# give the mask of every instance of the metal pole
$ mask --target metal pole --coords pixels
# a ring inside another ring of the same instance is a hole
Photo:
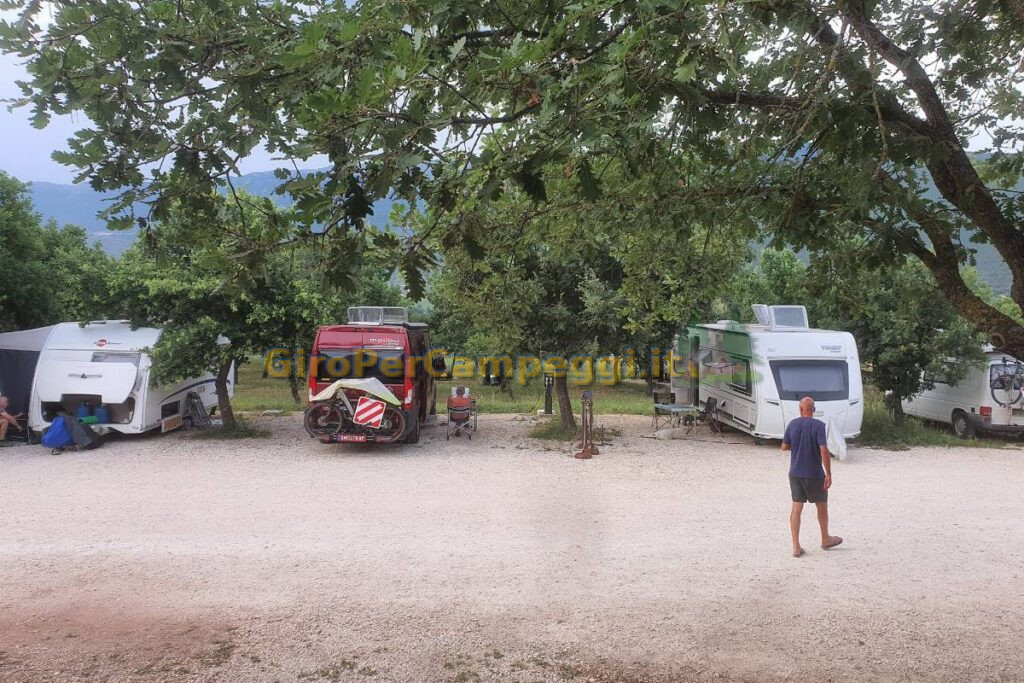
[[[593,442],[593,399],[591,391],[584,391],[582,397],[582,406],[581,415],[582,425],[581,450],[573,456],[577,459],[590,459],[595,455],[600,453]]]
[[[544,379],[545,392],[544,401],[544,415],[553,415],[552,404],[552,392],[554,381],[553,375],[545,374]]]

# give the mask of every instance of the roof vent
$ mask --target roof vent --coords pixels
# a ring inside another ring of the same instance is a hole
[[[348,307],[348,323],[353,324],[375,325],[394,324],[408,323],[408,316],[407,309],[402,307],[366,306]]]
[[[763,304],[755,304],[751,306],[758,323],[765,326],[771,326],[771,316],[768,305]]]
[[[806,308],[801,305],[776,305],[768,307],[770,319],[769,327],[773,330],[781,331],[792,330],[808,330],[809,326]]]

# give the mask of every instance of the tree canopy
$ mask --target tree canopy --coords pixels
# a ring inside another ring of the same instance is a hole
[[[0,331],[31,328],[69,320],[84,320],[94,315],[108,296],[107,282],[113,262],[98,245],[89,245],[86,231],[76,226],[58,226],[54,223],[42,224],[39,216],[34,210],[25,184],[0,171]]]
[[[22,13],[0,29],[0,48],[25,56],[30,75],[22,100],[42,126],[53,113],[84,112],[90,120],[60,156],[98,189],[127,190],[113,214],[128,212],[134,199],[148,202],[152,218],[164,219],[173,201],[208,202],[213,184],[229,182],[240,160],[261,145],[289,160],[327,156],[328,169],[310,174],[282,173],[282,191],[291,192],[303,222],[323,224],[338,253],[358,252],[362,227],[374,199],[391,193],[447,212],[466,199],[467,170],[489,178],[479,192],[489,199],[504,180],[512,180],[537,202],[548,200],[552,166],[574,179],[578,194],[592,201],[608,190],[598,170],[610,158],[637,176],[651,166],[671,164],[676,184],[640,192],[648,211],[669,194],[682,198],[709,223],[744,216],[756,221],[773,241],[821,251],[840,249],[851,232],[862,237],[863,261],[880,264],[910,254],[928,268],[946,298],[998,346],[1024,358],[1024,325],[974,294],[960,273],[975,242],[990,242],[1011,269],[1013,301],[1024,304],[1024,198],[1011,190],[1022,174],[1023,35],[1020,5],[1006,0],[918,2],[824,2],[681,3],[664,0],[590,0],[564,5],[528,0],[516,3],[457,0],[366,0],[350,3],[238,0],[58,3],[49,22],[40,21],[41,2],[21,2]],[[422,240],[408,240],[400,253],[411,290],[421,293],[416,272],[431,262]],[[988,152],[983,157],[968,152],[972,140]]]

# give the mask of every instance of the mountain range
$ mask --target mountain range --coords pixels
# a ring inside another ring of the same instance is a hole
[[[130,247],[135,238],[135,230],[109,231],[104,221],[96,216],[107,206],[114,193],[102,194],[85,185],[60,184],[47,182],[31,182],[30,193],[36,209],[45,219],[52,219],[61,224],[71,224],[83,227],[94,241],[99,242],[108,253],[117,256]],[[976,266],[980,275],[997,293],[1004,294],[1009,292],[1011,281],[1009,270],[997,252],[990,244],[973,245],[976,249]],[[277,203],[287,204],[289,199],[273,193],[280,181],[271,171],[246,174],[234,181],[235,187],[254,195],[269,197]],[[379,227],[385,226],[391,207],[391,200],[382,200],[375,203],[369,222]]]

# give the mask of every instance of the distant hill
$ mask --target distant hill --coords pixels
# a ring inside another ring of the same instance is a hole
[[[72,185],[43,182],[32,182],[30,188],[31,195],[37,211],[46,219],[52,219],[62,224],[72,224],[82,226],[110,254],[119,255],[131,246],[135,238],[135,230],[111,232],[107,230],[105,222],[96,217],[105,208],[113,194],[102,194],[94,191],[86,185]],[[973,245],[976,249],[977,269],[982,278],[998,293],[1008,294],[1011,283],[1011,276],[1009,270],[995,249],[990,244]],[[282,205],[288,205],[288,199],[274,194],[274,190],[280,182],[271,171],[242,175],[235,183],[236,188],[243,189],[254,195],[265,196]],[[374,203],[374,212],[368,221],[374,225],[384,227],[393,202],[387,199]],[[930,191],[938,197],[933,187]]]
[[[108,253],[118,256],[130,247],[135,240],[136,230],[108,231],[106,223],[97,215],[109,206],[111,200],[117,193],[99,193],[84,184],[75,185],[33,181],[30,185],[30,194],[37,212],[46,220],[52,219],[61,224],[71,224],[83,227],[94,241],[100,243]],[[291,203],[288,197],[274,194],[274,189],[282,182],[271,172],[259,172],[244,175],[233,181],[236,189],[242,189],[253,195],[268,197],[277,204],[285,206]],[[369,222],[378,227],[385,226],[393,201],[382,200],[375,203]]]

